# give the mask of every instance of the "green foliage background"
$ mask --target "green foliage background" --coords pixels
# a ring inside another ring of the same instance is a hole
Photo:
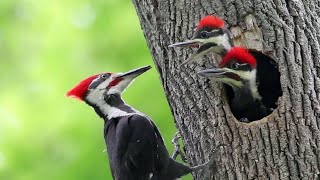
[[[153,63],[139,24],[138,18],[130,0],[60,0],[56,1],[42,0],[0,0],[0,7],[0,102],[0,180],[64,180],[111,179],[102,132],[103,126],[103,121],[97,117],[94,111],[85,104],[65,97],[65,93],[83,78],[96,73],[109,71],[113,72],[124,71]],[[163,135],[168,148],[172,153],[171,139],[175,131],[174,123],[155,68],[137,79],[124,94],[124,98],[128,103],[149,116],[155,121]]]

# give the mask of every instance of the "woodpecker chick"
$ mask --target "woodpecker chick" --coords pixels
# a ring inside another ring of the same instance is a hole
[[[241,120],[246,119],[250,121],[258,120],[266,116],[272,112],[270,100],[266,98],[278,98],[278,96],[274,97],[263,97],[265,92],[259,91],[261,85],[266,85],[265,79],[261,79],[257,72],[257,68],[259,65],[256,60],[245,48],[235,47],[230,50],[222,60],[219,68],[214,68],[205,70],[198,72],[198,74],[206,77],[213,78],[217,81],[219,81],[232,87],[234,93],[234,97],[230,101],[231,110],[236,118]],[[273,86],[273,83],[268,85]]]
[[[181,64],[182,65],[202,58],[205,55],[211,52],[220,54],[224,54],[231,49],[233,45],[230,36],[230,32],[225,24],[223,20],[216,16],[209,15],[202,18],[199,23],[195,31],[193,38],[184,42],[181,42],[169,45],[169,47],[195,47],[199,49]]]
[[[113,179],[118,180],[172,180],[180,177],[198,169],[207,167],[207,164],[201,165],[197,167],[189,167],[179,163],[170,158],[169,154],[165,146],[161,135],[157,127],[150,118],[126,104],[121,97],[122,93],[136,77],[142,74],[152,67],[146,66],[123,73],[104,73],[91,76],[82,81],[67,93],[67,96],[73,97],[85,102],[92,107],[100,117],[104,119],[104,136],[108,154]]]

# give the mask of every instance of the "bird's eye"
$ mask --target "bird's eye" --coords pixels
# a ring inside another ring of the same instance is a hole
[[[201,37],[204,38],[208,38],[208,32],[206,31],[202,31],[201,33]]]
[[[232,69],[239,69],[237,68],[241,65],[238,63],[232,63],[231,66]]]
[[[101,78],[106,79],[108,78],[108,74],[103,74],[102,73]]]

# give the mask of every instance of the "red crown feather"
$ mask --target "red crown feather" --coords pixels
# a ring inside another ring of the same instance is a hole
[[[66,93],[66,96],[75,98],[80,100],[84,100],[84,97],[89,87],[89,86],[94,79],[98,77],[96,76],[100,75],[98,74],[91,76],[83,80],[79,83],[73,88]]]
[[[220,67],[222,67],[228,64],[231,60],[235,60],[241,63],[246,63],[251,65],[251,67],[255,68],[256,66],[256,60],[253,55],[250,54],[247,49],[240,47],[233,47],[224,57],[220,63]]]
[[[222,28],[224,25],[224,21],[217,16],[209,15],[204,17],[200,20],[200,21],[197,27],[197,29],[202,29],[200,28],[207,27],[217,29]]]

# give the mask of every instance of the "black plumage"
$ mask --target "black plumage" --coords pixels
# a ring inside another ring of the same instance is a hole
[[[278,67],[276,63],[273,59],[266,55],[258,51],[252,50],[248,51],[254,56],[257,62],[257,79],[258,91],[262,98],[263,105],[264,104],[267,108],[268,109],[273,109],[277,107],[277,103],[278,99],[282,94],[282,92],[280,80],[280,73],[278,69]]]
[[[190,168],[171,159],[160,134],[157,128],[151,120],[144,116],[135,114],[127,116],[115,118],[105,121],[104,136],[107,147],[110,165],[113,176],[114,179],[121,180],[133,179],[134,180],[149,180],[151,176],[153,180],[167,180],[174,179],[191,172]]]
[[[278,99],[282,94],[281,86],[280,81],[280,74],[277,66],[273,59],[266,55],[258,51],[254,50],[249,50],[249,53],[255,57],[257,64],[256,84],[257,86],[258,92],[262,99],[260,100],[253,98],[252,94],[249,88],[249,82],[243,82],[245,87],[237,90],[236,95],[230,86],[225,84],[226,93],[228,97],[231,110],[236,118],[240,120],[245,118],[249,121],[253,121],[258,120],[268,115],[277,107],[277,103]]]
[[[109,95],[106,95],[105,100],[109,105],[123,112],[127,113],[127,115],[117,117],[113,117],[109,119],[107,114],[104,116],[99,106],[86,102],[94,108],[99,115],[103,118],[105,123],[104,128],[104,137],[107,148],[110,166],[113,178],[116,180],[149,180],[150,178],[153,180],[172,180],[178,178],[191,172],[191,168],[175,161],[170,157],[160,133],[157,127],[150,118],[136,111],[122,101],[120,95],[116,94]]]
[[[170,157],[160,133],[153,121],[148,117],[125,103],[121,98],[121,94],[130,84],[136,77],[142,74],[151,68],[150,66],[145,66],[140,68],[134,69],[125,73],[104,73],[91,76],[83,80],[73,88],[67,92],[67,96],[79,99],[85,102],[92,107],[100,117],[104,119],[104,136],[108,154],[113,179],[118,180],[174,180],[193,171],[205,168],[214,163],[213,158],[208,162],[198,166],[193,167],[189,167],[177,162]]]

